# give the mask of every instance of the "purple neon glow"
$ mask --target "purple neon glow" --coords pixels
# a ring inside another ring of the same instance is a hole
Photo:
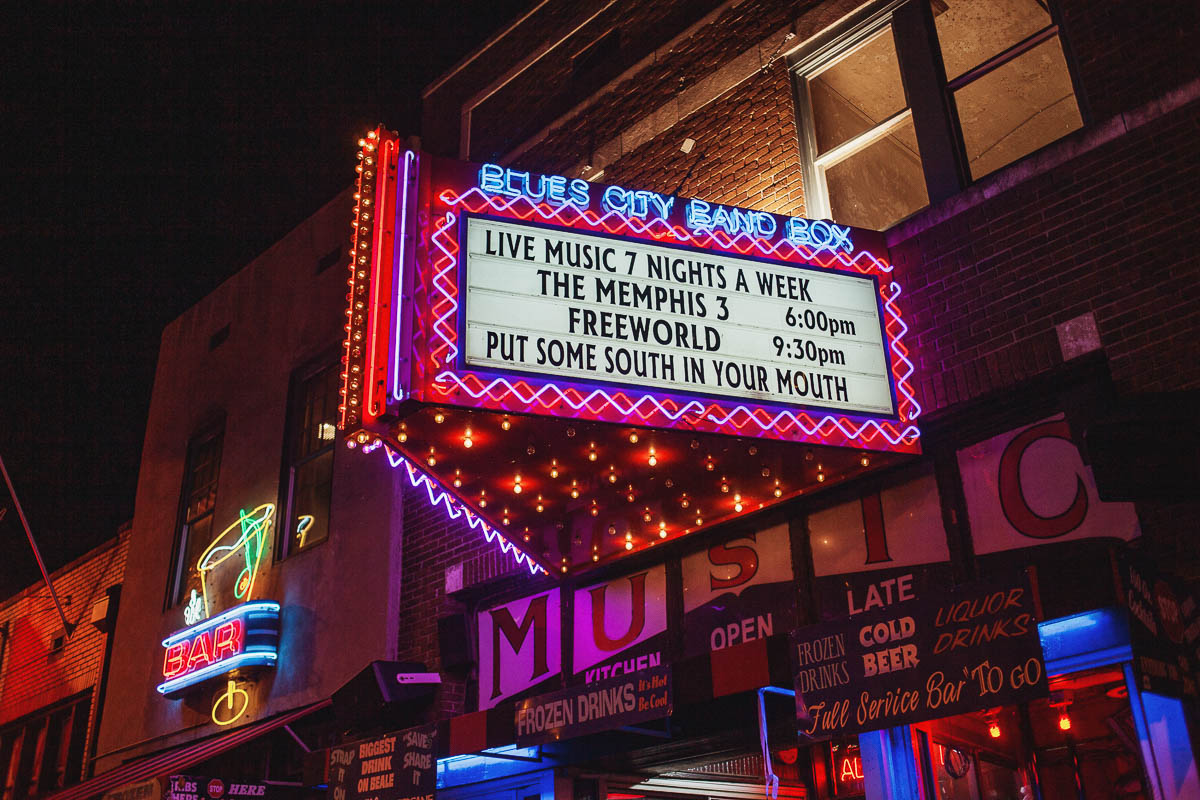
[[[511,554],[516,563],[529,569],[531,574],[545,573],[543,567],[532,560],[528,555],[517,548],[499,532],[442,486],[438,481],[413,465],[411,461],[405,458],[390,447],[386,447],[385,451],[389,462],[393,468],[404,466],[412,487],[425,489],[430,505],[436,507],[441,505],[452,520],[464,515],[470,527],[481,531],[486,541],[498,545],[502,553]]]
[[[399,310],[402,306],[403,282],[406,252],[406,236],[408,212],[408,187],[412,165],[416,158],[416,153],[410,149],[404,152],[404,167],[401,182],[402,197],[396,238],[399,245],[399,251],[393,284],[393,293],[392,308]],[[392,395],[394,400],[401,401],[405,398],[400,386],[401,367],[400,363],[401,339],[402,334],[399,317],[392,321],[395,332],[393,346],[393,367],[392,372],[393,380]]]
[[[774,430],[782,423],[791,423],[807,437],[823,437],[837,431],[848,439],[855,439],[875,431],[893,446],[919,438],[919,428],[913,423],[922,411],[907,381],[916,369],[899,342],[908,330],[894,304],[902,291],[895,280],[886,285],[891,295],[884,298],[883,308],[899,327],[897,333],[888,337],[888,346],[901,368],[900,374],[893,371],[895,388],[909,404],[906,427],[894,432],[876,420],[857,421],[829,413],[807,425],[803,417],[813,418],[810,412],[802,415],[786,409],[780,410],[765,421],[748,406],[740,404],[729,408],[724,415],[706,414],[707,406],[697,401],[688,402],[673,412],[651,393],[640,395],[633,403],[623,403],[603,389],[595,389],[575,401],[554,382],[540,382],[537,389],[527,378],[514,383],[503,377],[496,377],[485,383],[479,375],[472,375],[482,386],[474,390],[454,369],[459,350],[454,337],[454,318],[460,306],[449,278],[456,273],[459,258],[446,244],[456,218],[455,213],[447,212],[431,236],[431,242],[446,258],[438,260],[445,265],[433,275],[433,287],[446,303],[448,309],[433,320],[434,335],[446,346],[446,355],[441,364],[446,368],[435,376],[434,382],[451,385],[476,400],[501,390],[528,405],[539,403],[547,407],[558,401],[577,411],[585,409],[594,414],[593,401],[609,406],[624,417],[640,414],[647,418],[653,411],[674,422],[688,414],[693,417],[704,413],[708,420],[720,426],[731,424],[740,428],[751,422],[762,431]],[[657,224],[674,237],[697,241],[695,237],[656,218],[645,224],[610,210],[599,221],[614,217],[635,230],[648,231]],[[808,249],[782,240],[771,245],[744,233],[736,237],[724,237],[731,245],[744,238],[765,255],[778,257],[778,248],[785,244],[804,254]],[[860,250],[853,260],[838,252],[830,253],[844,264],[855,269],[860,257],[866,257],[879,271],[890,272],[893,267]],[[521,197],[505,202],[473,189],[463,195],[445,198],[459,203],[475,191],[495,209],[508,210]],[[562,219],[559,213],[551,213],[526,200],[527,204],[545,220]],[[707,236],[721,244],[718,232],[707,232]],[[632,392],[622,391],[621,395],[630,396]]]

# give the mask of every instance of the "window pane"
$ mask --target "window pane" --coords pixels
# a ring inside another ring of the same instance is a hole
[[[1040,0],[930,0],[947,78],[951,80],[1050,25],[1051,16]]]
[[[213,538],[213,515],[210,513],[190,523],[185,525],[182,534],[184,538],[181,570],[180,591],[175,598],[175,602],[190,599],[190,590],[194,590],[199,594],[203,594],[198,567],[199,558],[211,543]]]
[[[972,177],[977,179],[1081,127],[1082,122],[1060,43],[1056,36],[981,77],[959,90],[954,94]]]
[[[818,155],[866,131],[905,108],[906,102],[891,28],[886,28],[808,81]]]
[[[293,460],[301,460],[332,445],[336,437],[336,412],[338,400],[339,371],[334,367],[330,367],[306,381],[301,387],[297,397],[298,407],[295,411],[296,425],[293,432],[292,455]]]
[[[913,123],[911,117],[881,138],[825,170],[832,218],[841,223],[877,230],[883,230],[929,204]]]
[[[332,477],[333,448],[295,468],[294,479],[292,542],[294,550],[298,551],[326,539],[329,531],[329,513]]]

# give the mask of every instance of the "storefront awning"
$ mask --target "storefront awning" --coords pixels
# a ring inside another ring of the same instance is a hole
[[[46,800],[84,800],[102,795],[115,788],[160,776],[174,774],[190,766],[222,754],[251,740],[287,725],[331,704],[332,700],[326,700],[239,728],[222,735],[198,741],[155,755],[127,763],[75,786],[47,796]]]

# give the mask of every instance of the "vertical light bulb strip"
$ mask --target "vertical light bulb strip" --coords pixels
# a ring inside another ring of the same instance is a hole
[[[409,208],[409,185],[412,178],[412,171],[417,159],[416,152],[407,149],[403,155],[403,171],[398,189],[400,194],[399,209],[394,234],[397,239],[392,298],[392,324],[394,331],[393,343],[392,382],[392,399],[398,402],[404,400],[404,393],[401,383],[402,322],[404,310],[404,289],[408,252]]]

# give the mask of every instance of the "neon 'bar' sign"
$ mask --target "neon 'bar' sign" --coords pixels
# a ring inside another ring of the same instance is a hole
[[[171,634],[162,643],[164,649],[162,673],[164,681],[156,687],[161,695],[174,695],[189,687],[242,668],[274,666],[278,658],[279,618],[280,604],[272,601],[255,601],[241,604],[197,624]]]

